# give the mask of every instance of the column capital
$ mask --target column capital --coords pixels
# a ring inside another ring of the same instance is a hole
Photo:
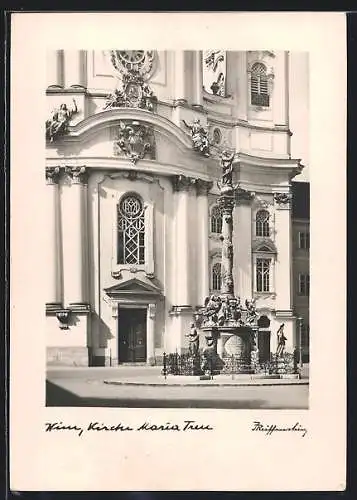
[[[235,191],[235,199],[237,203],[238,204],[250,204],[253,199],[255,195],[253,192],[238,187]]]
[[[197,196],[207,196],[208,193],[211,189],[213,185],[213,182],[209,181],[206,181],[201,179],[197,179],[195,184]]]
[[[174,192],[184,191],[188,191],[190,188],[196,184],[196,179],[182,175],[176,175],[171,178]]]
[[[287,209],[287,210],[291,208],[291,203],[292,197],[290,193],[274,193],[274,200],[278,207],[278,208],[283,209]]]
[[[87,183],[88,171],[86,167],[87,166],[67,166],[66,165],[65,170],[67,174],[71,179],[73,184],[85,184]]]
[[[60,175],[60,167],[45,167],[46,184],[51,185],[58,184]]]

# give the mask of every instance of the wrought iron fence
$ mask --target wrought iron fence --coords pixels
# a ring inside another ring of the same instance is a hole
[[[166,377],[170,375],[184,375],[189,376],[206,374],[212,377],[216,374],[229,374],[233,375],[240,374],[256,374],[275,375],[298,374],[298,359],[297,352],[289,353],[284,353],[280,356],[272,352],[269,358],[264,360],[259,360],[259,355],[254,351],[249,355],[227,355],[222,358],[218,358],[221,364],[217,370],[217,364],[215,359],[208,357],[202,353],[198,353],[194,356],[188,353],[181,354],[175,353],[163,353],[163,365],[162,374]]]

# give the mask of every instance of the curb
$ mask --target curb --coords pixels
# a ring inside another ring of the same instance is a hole
[[[168,387],[166,386],[175,387],[230,387],[247,386],[245,387],[254,386],[286,386],[309,385],[309,381],[293,382],[287,382],[273,383],[274,382],[267,383],[255,382],[247,383],[249,382],[227,383],[214,383],[216,382],[210,383],[179,383],[164,382],[160,383],[148,382],[149,383],[141,382],[130,382],[111,380],[104,380],[103,382],[108,385],[132,386],[151,387]]]

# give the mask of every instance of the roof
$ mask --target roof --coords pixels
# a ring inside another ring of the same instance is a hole
[[[307,182],[292,182],[292,217],[300,219],[310,219],[310,184]]]

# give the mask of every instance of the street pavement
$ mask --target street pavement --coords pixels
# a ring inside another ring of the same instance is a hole
[[[273,381],[269,381],[270,385],[265,386],[259,385],[223,386],[211,385],[219,382],[219,376],[202,387],[163,385],[147,385],[144,381],[164,379],[160,375],[160,368],[123,366],[112,368],[103,367],[80,368],[70,368],[52,367],[47,371],[46,394],[46,406],[128,407],[139,408],[153,407],[158,408],[204,408],[257,409],[308,409],[308,380],[303,384],[276,385]],[[112,380],[123,381],[123,385],[116,385],[105,383]]]

